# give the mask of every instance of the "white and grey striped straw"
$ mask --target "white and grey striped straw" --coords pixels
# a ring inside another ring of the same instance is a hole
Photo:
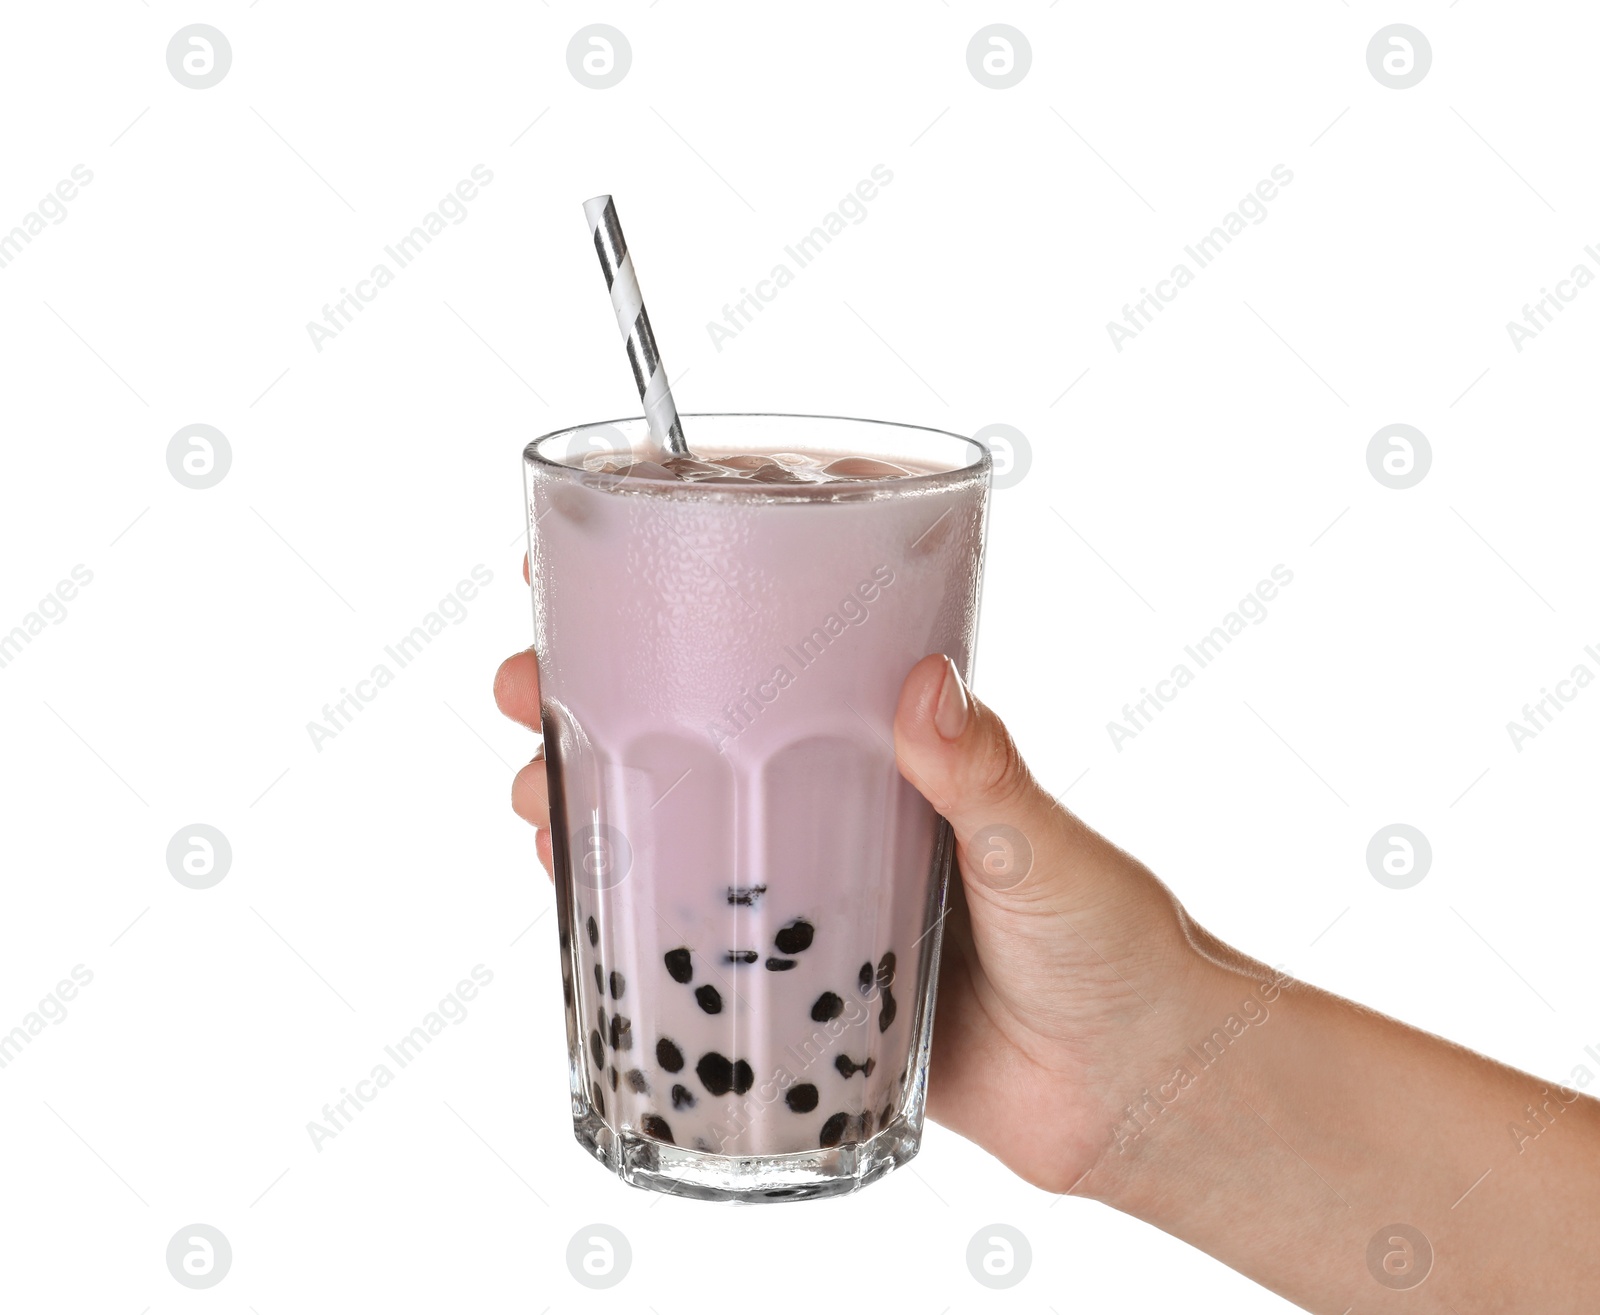
[[[689,452],[642,298],[634,266],[610,194],[586,200],[584,208],[642,402],[651,438],[665,455],[686,456]]]

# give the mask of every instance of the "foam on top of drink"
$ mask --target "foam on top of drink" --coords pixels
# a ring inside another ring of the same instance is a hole
[[[844,484],[907,478],[934,473],[940,468],[903,460],[892,462],[872,457],[790,452],[732,454],[671,457],[660,461],[640,454],[592,454],[583,461],[584,470],[621,477],[715,485],[811,485]]]

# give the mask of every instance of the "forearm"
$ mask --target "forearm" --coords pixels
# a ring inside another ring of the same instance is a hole
[[[1077,1189],[1171,1232],[1313,1312],[1397,1310],[1475,1315],[1516,1310],[1548,1314],[1591,1309],[1600,1290],[1600,1107],[1593,1099],[1536,1079],[1301,983],[1281,980],[1262,965],[1207,947],[1193,985],[1175,1005],[1188,1021],[1173,1032],[1193,1038],[1151,1059],[1148,1083],[1131,1092],[1109,1149]]]

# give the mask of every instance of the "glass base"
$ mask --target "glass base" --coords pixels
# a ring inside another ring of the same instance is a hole
[[[575,1139],[624,1182],[638,1188],[698,1200],[763,1203],[832,1197],[856,1192],[914,1158],[920,1148],[921,1132],[901,1116],[864,1142],[783,1155],[741,1157],[722,1155],[674,1146],[628,1131],[618,1133],[591,1111],[574,1119]]]

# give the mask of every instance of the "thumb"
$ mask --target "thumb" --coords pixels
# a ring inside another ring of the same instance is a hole
[[[1092,833],[1053,800],[1032,777],[999,717],[970,694],[950,658],[935,653],[920,660],[904,681],[894,722],[895,757],[902,775],[950,822],[957,844],[961,870],[966,883],[1004,894],[1009,902],[1024,903],[1059,896],[1072,854]]]

